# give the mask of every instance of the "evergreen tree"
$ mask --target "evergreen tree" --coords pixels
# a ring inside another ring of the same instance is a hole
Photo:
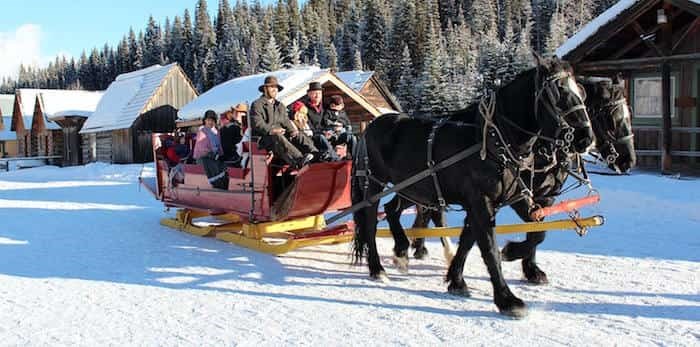
[[[423,44],[422,50],[424,54],[424,59],[423,64],[417,78],[416,89],[417,87],[417,104],[416,109],[419,111],[434,114],[441,114],[447,110],[446,97],[440,92],[445,90],[445,82],[441,65],[445,61],[443,49],[442,49],[440,32],[438,20],[433,14],[433,10],[428,8],[426,39]]]
[[[281,54],[279,48],[276,43],[274,35],[270,35],[266,45],[260,57],[260,61],[259,66],[261,72],[267,72],[274,71],[278,70],[282,68],[282,63]]]
[[[385,32],[387,31],[385,19],[382,15],[378,0],[367,0],[365,9],[366,21],[365,28],[362,35],[364,47],[363,48],[363,60],[365,67],[369,70],[374,70],[378,68],[385,53],[386,49]]]
[[[162,37],[160,28],[152,16],[150,16],[144,37],[143,60],[142,66],[147,67],[153,65],[162,63],[161,59],[162,49]]]
[[[128,53],[129,51],[128,66],[129,66],[128,71],[133,71],[141,68],[142,54],[142,50],[139,46],[139,43],[133,30],[131,27],[129,31],[128,42]]]
[[[356,50],[354,55],[353,62],[350,68],[350,70],[360,70],[358,71],[364,70],[364,65],[362,59],[361,54],[359,50]]]
[[[212,86],[213,78],[213,66],[206,60],[212,60],[207,58],[208,53],[213,55],[216,43],[216,38],[207,7],[207,0],[198,0],[197,6],[195,12],[195,25],[193,33],[193,45],[194,53],[199,63],[196,67],[200,70],[199,75],[199,79],[196,83],[204,88],[199,91],[207,91]]]
[[[414,89],[415,79],[413,65],[407,45],[404,45],[400,66],[400,75],[395,89],[397,98],[401,104],[404,111],[410,114],[416,109],[416,99]]]
[[[295,67],[301,64],[300,55],[301,57],[301,52],[300,48],[296,39],[294,39],[290,47],[287,57],[284,59],[285,63],[284,67],[288,68]]]
[[[354,1],[350,3],[350,7],[348,10],[348,15],[344,25],[341,51],[340,56],[341,66],[342,70],[354,70],[358,66],[356,56],[360,55],[358,41],[359,43],[360,26],[359,28],[360,20],[359,15],[354,5]],[[363,64],[359,64],[360,67]]]
[[[328,57],[328,64],[327,66],[331,71],[336,72],[338,71],[338,57],[337,52],[334,45],[331,42]]]
[[[194,81],[195,67],[197,65],[194,60],[196,55],[195,51],[194,46],[191,17],[188,10],[186,9],[183,16],[183,34],[182,53],[183,51],[182,62],[183,68],[189,78]]]

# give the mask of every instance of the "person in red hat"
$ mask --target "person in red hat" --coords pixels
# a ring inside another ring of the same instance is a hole
[[[250,120],[253,136],[260,136],[259,145],[263,148],[271,151],[282,160],[296,168],[300,168],[316,158],[318,151],[313,142],[308,136],[300,132],[288,117],[286,106],[277,100],[278,92],[284,90],[275,76],[267,76],[262,84],[258,89],[263,95],[252,103],[250,113]]]

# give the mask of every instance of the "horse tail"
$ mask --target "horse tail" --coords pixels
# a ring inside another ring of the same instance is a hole
[[[351,200],[353,205],[360,203],[366,200],[369,186],[369,178],[368,176],[369,162],[365,137],[360,135],[354,149],[352,169],[351,192]],[[367,251],[368,244],[366,228],[367,223],[366,218],[365,207],[353,213],[353,218],[355,226],[353,245],[353,257],[352,261],[355,265],[361,263]]]

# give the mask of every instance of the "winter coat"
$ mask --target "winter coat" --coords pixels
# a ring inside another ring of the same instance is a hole
[[[214,156],[223,155],[223,152],[221,148],[219,148],[218,153],[215,153],[211,141],[201,126],[197,133],[195,145],[193,153],[193,158],[198,159],[208,155],[210,153]],[[212,128],[211,131],[215,136],[218,136],[218,132],[216,128]]]
[[[318,110],[312,105],[308,97],[304,97],[303,101],[307,108],[308,112],[309,125],[314,133],[319,133],[323,130],[322,127],[321,122],[324,110],[322,104],[320,105]]]
[[[344,129],[349,132],[351,131],[350,121],[345,111],[344,110],[338,111],[328,109],[324,111],[321,123],[322,130],[335,130],[335,123],[341,123]]]
[[[221,142],[225,160],[236,160],[240,157],[237,151],[237,144],[241,141],[243,137],[242,132],[242,128],[241,124],[237,120],[231,121],[220,129]]]
[[[288,134],[292,133],[296,128],[288,117],[286,106],[277,100],[271,103],[268,100],[264,95],[252,103],[249,116],[254,136],[268,136],[273,128],[284,128]]]

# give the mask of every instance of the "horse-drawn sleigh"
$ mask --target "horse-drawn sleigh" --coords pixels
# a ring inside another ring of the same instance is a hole
[[[202,169],[193,164],[184,164],[184,180],[173,183],[170,166],[156,155],[156,178],[142,181],[167,207],[181,208],[174,219],[163,219],[162,224],[199,235],[211,236],[263,252],[278,254],[305,246],[353,241],[357,260],[367,255],[371,278],[385,279],[386,275],[379,261],[375,238],[391,236],[395,239],[394,255],[400,267],[407,267],[408,238],[460,236],[459,248],[448,272],[449,292],[461,295],[469,295],[462,273],[467,253],[476,241],[489,271],[494,289],[494,300],[500,311],[506,315],[521,316],[525,313],[525,304],[510,292],[500,270],[500,254],[493,234],[500,232],[527,232],[537,236],[520,244],[509,244],[504,251],[505,260],[522,259],[524,274],[541,272],[534,263],[534,249],[544,238],[544,231],[560,229],[584,230],[588,227],[603,225],[603,217],[570,218],[552,222],[541,221],[545,216],[557,212],[573,212],[584,203],[596,202],[597,195],[554,205],[554,199],[561,191],[567,176],[572,175],[585,185],[591,185],[584,173],[574,171],[570,163],[593,144],[611,166],[626,171],[635,162],[627,107],[616,100],[622,96],[594,84],[590,88],[588,108],[595,117],[588,118],[584,90],[576,83],[568,64],[555,60],[539,60],[536,67],[520,75],[512,82],[466,109],[438,120],[394,114],[381,116],[372,122],[364,132],[351,161],[311,164],[296,172],[277,164],[267,151],[259,150],[252,140],[244,147],[250,158],[244,168],[229,168],[229,190],[221,190],[210,187]],[[398,219],[403,210],[413,204],[442,209],[456,204],[467,211],[464,226],[404,229]],[[496,227],[495,214],[503,206],[512,206],[526,223]],[[384,210],[390,229],[377,229],[378,207],[381,198],[394,193],[395,197]],[[162,134],[154,134],[154,150],[157,155]],[[207,224],[196,223],[194,219],[207,217]],[[350,214],[355,217],[350,221],[341,218]],[[337,213],[326,220],[326,214]]]

